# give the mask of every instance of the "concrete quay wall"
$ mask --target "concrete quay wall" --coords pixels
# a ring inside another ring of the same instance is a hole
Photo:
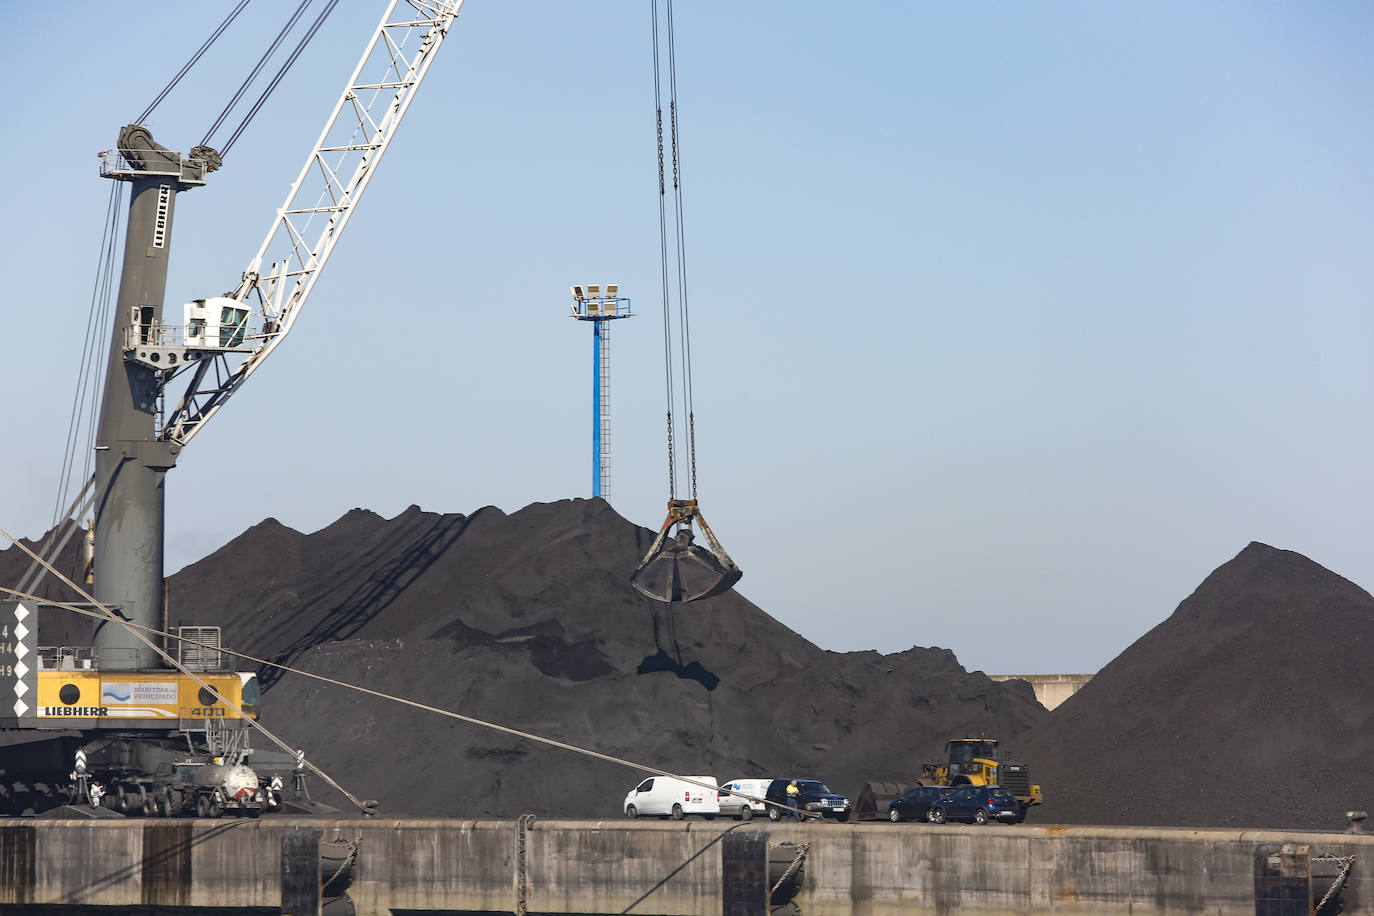
[[[976,913],[989,914],[1283,916],[1311,911],[1295,898],[1320,897],[1341,864],[1335,857],[1352,857],[1343,913],[1374,915],[1374,835],[1203,830],[901,824],[742,824],[732,821],[467,821],[463,820],[266,818],[259,820],[0,820],[0,916],[104,907],[155,913],[158,908],[212,908],[218,913],[316,913],[321,902],[316,850],[355,849],[356,868],[347,893],[357,914],[385,916],[395,913],[631,913],[682,916],[761,916],[766,912],[767,854],[786,863],[804,848],[804,876],[796,902],[807,916]],[[307,862],[300,855],[302,837],[312,844]]]

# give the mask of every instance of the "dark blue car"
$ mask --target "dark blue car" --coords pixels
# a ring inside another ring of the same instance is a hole
[[[944,823],[948,821],[960,821],[978,824],[984,824],[994,820],[1006,823],[1016,823],[1023,819],[1021,807],[1012,790],[995,786],[964,786],[947,789],[945,794],[929,808],[928,819],[933,823]]]
[[[931,786],[916,786],[888,803],[888,817],[891,822],[898,822],[912,820],[927,820],[931,806],[953,790],[947,787]]]

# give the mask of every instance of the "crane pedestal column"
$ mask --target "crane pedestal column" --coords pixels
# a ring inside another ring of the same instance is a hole
[[[163,308],[176,193],[203,183],[203,171],[188,168],[189,162],[155,144],[145,129],[130,127],[121,132],[119,167],[105,171],[107,177],[132,183],[120,286],[116,303],[101,411],[96,434],[96,482],[93,597],[139,625],[160,628],[163,598],[164,486],[166,472],[175,465],[177,446],[158,439],[158,414],[163,385],[162,372],[126,358],[134,346],[158,344],[163,334]],[[124,627],[102,623],[94,636],[97,663],[104,669],[133,670],[159,667],[158,655]]]

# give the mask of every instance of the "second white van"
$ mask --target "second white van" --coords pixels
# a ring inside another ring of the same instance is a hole
[[[739,778],[723,784],[718,794],[719,809],[722,816],[731,816],[743,820],[750,820],[754,815],[766,816],[767,810],[763,800],[772,778]]]
[[[626,815],[631,818],[642,816],[662,816],[680,820],[688,815],[699,815],[709,820],[719,814],[720,808],[715,787],[717,783],[713,776],[687,776],[688,781],[672,777],[653,776],[645,779],[628,793],[622,806]],[[692,784],[701,783],[706,786]]]

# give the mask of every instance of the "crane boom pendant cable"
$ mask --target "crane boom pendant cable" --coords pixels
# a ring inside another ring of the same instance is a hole
[[[227,153],[260,110],[318,31],[337,4],[339,0],[330,0],[324,9],[320,12],[282,65],[239,125],[224,144],[222,154]]]
[[[218,150],[211,147],[211,140],[275,54],[314,0],[300,0],[292,14],[206,132],[200,144],[193,148],[192,156],[208,160],[214,165],[206,170],[213,171],[261,109],[337,5],[338,0],[328,0],[229,137]],[[133,123],[142,125],[157,107],[186,75],[247,6],[250,0],[240,0],[205,42]]]
[[[208,130],[201,142],[202,146],[210,145],[214,133],[218,130],[272,56],[309,5],[313,0],[301,0],[291,16],[237,90]]]
[[[743,574],[720,545],[700,512],[697,485],[694,403],[693,399],[680,134],[678,113],[672,0],[665,0],[668,72],[669,144],[672,172],[674,245],[671,259],[675,262],[676,290],[671,289],[667,221],[667,198],[662,89],[662,61],[658,1],[652,0],[654,84],[657,137],[660,253],[663,302],[669,492],[668,515],[646,555],[631,576],[631,584],[646,597],[669,603],[692,601],[726,592]],[[678,499],[675,429],[676,392],[674,384],[672,298],[675,291],[677,297],[678,359],[681,375],[681,403],[687,414],[687,462],[690,475],[690,499]],[[710,549],[693,544],[692,523],[699,523]],[[675,525],[678,530],[670,541],[669,532]]]
[[[143,124],[156,108],[185,76],[244,9],[250,0],[240,0],[236,7],[228,14],[224,20],[181,69],[132,124]]]

